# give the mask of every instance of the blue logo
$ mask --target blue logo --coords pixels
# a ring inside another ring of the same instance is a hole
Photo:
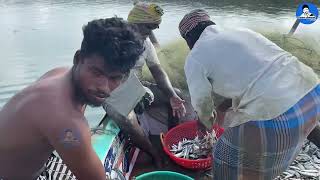
[[[298,8],[296,12],[296,16],[299,21],[304,24],[311,24],[313,23],[317,20],[319,12],[317,7],[314,4],[310,3],[301,3],[298,7]]]

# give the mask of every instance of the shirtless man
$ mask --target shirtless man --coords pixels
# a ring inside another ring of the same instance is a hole
[[[81,45],[81,49],[75,53],[72,68],[56,68],[46,73],[38,80],[12,97],[0,112],[0,179],[7,180],[27,180],[36,179],[43,170],[44,165],[52,152],[56,150],[70,169],[78,179],[91,180],[106,180],[105,173],[102,164],[91,145],[90,129],[84,115],[85,105],[100,106],[112,91],[123,82],[143,51],[143,43],[141,39],[129,25],[120,18],[108,18],[89,22],[83,29],[84,38]],[[156,156],[150,145],[145,145],[141,134],[124,122],[117,124],[134,138],[138,147]]]

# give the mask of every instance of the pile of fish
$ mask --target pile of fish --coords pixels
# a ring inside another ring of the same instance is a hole
[[[216,143],[217,139],[215,131],[210,132],[212,133],[208,132],[203,137],[197,136],[193,139],[188,139],[184,138],[176,144],[172,145],[170,150],[176,157],[194,160],[198,159],[202,159],[206,158],[211,154],[212,150],[213,144]]]
[[[284,173],[275,179],[276,180],[320,180],[320,150],[312,143],[308,141],[306,141],[304,146],[299,154],[294,161]]]

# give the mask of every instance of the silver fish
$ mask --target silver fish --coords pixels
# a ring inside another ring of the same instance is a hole
[[[212,149],[214,143],[216,143],[217,139],[215,131],[210,132],[212,133],[207,132],[203,137],[196,136],[194,139],[188,139],[184,138],[176,144],[171,145],[170,153],[171,152],[177,157],[188,159],[196,159],[207,158],[212,152],[211,153]]]
[[[276,180],[320,180],[320,151],[315,145],[308,141],[306,141],[304,145],[299,154],[289,167],[288,169],[275,179]]]

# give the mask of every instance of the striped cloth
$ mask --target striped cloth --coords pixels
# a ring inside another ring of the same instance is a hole
[[[108,151],[106,158],[104,160],[104,166],[106,174],[106,179],[128,179],[131,173],[140,150],[132,146],[130,142],[126,140],[124,135],[121,131],[113,141],[111,146]],[[52,153],[48,160],[42,173],[36,180],[78,180],[75,176],[59,156]]]
[[[76,180],[76,178],[63,162],[62,159],[52,154],[46,164],[47,169],[39,176],[37,180]]]
[[[206,11],[202,9],[197,9],[193,10],[184,16],[182,20],[180,21],[179,26],[179,30],[182,37],[185,37],[188,32],[189,32],[198,25],[199,22],[208,21],[210,21],[210,17]]]
[[[260,121],[251,121],[235,127],[227,129],[215,145],[213,153],[214,159],[213,172],[215,180],[235,180],[239,179],[252,180],[270,180],[275,178],[288,168],[299,152],[306,138],[316,125],[320,114],[320,85],[319,85],[306,95],[297,103],[285,113],[272,120]]]

